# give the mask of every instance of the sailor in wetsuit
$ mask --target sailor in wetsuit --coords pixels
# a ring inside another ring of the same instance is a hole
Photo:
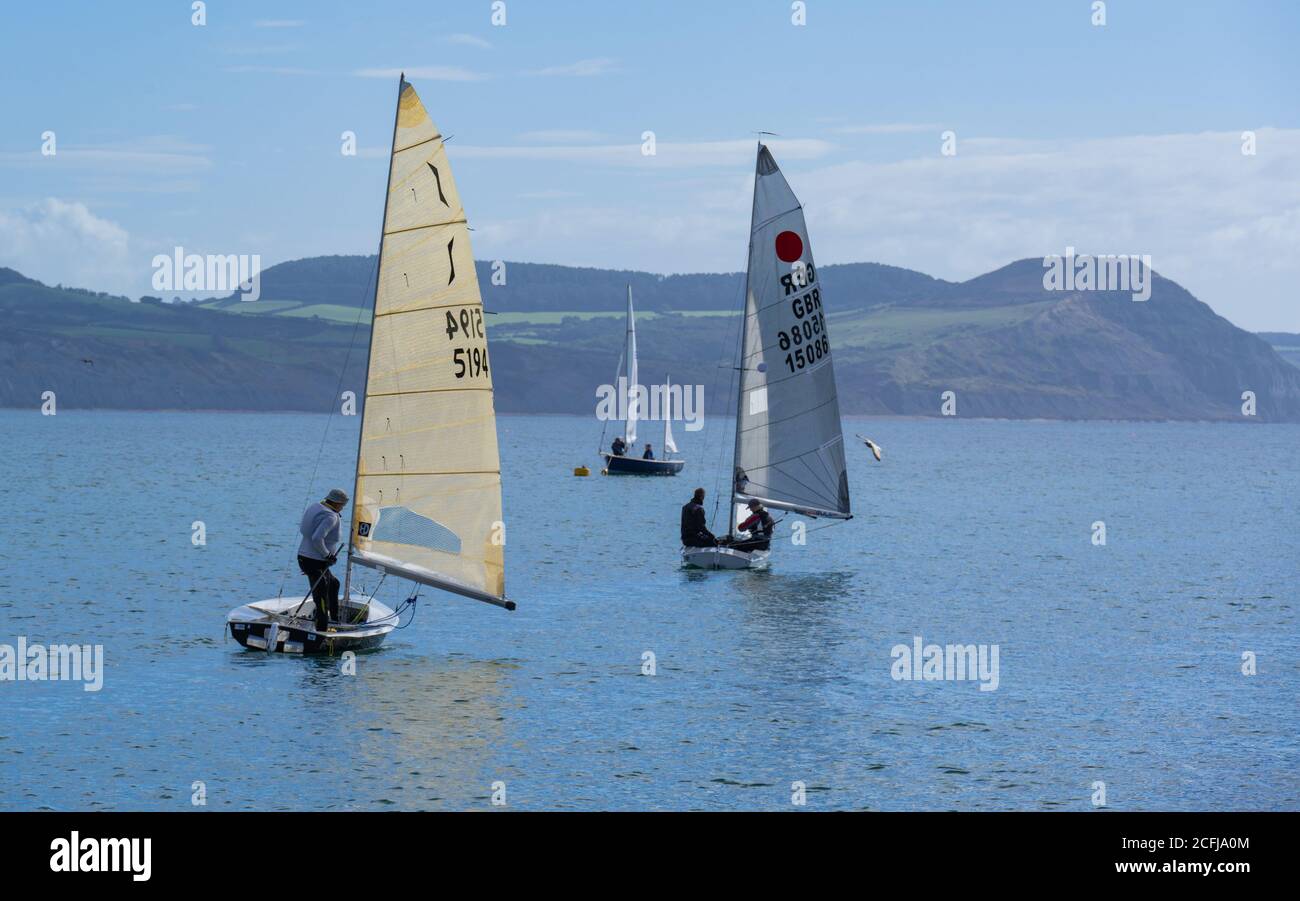
[[[706,516],[703,504],[705,493],[704,488],[695,488],[692,500],[683,506],[681,513],[681,542],[684,547],[710,547],[717,546],[719,540],[708,530]]]

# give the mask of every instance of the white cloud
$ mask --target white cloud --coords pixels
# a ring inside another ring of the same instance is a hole
[[[613,70],[615,60],[608,58],[595,58],[581,60],[571,64],[548,67],[527,72],[525,74],[537,76],[556,76],[589,77],[605,74]]]
[[[352,73],[357,77],[395,79],[404,72],[408,79],[415,79],[462,82],[483,80],[489,77],[485,74],[454,66],[427,66],[423,67],[393,68],[369,68],[356,70]]]
[[[114,222],[94,216],[83,203],[48,198],[18,209],[0,210],[0,264],[14,269],[25,275],[45,282],[114,293],[131,293],[148,275],[147,265],[142,272],[132,272],[129,235],[126,230]]]
[[[1036,141],[958,137],[958,156],[941,157],[937,140],[933,154],[891,162],[826,161],[832,146],[821,142],[772,143],[773,152],[803,204],[819,263],[873,261],[902,266],[947,279],[965,280],[1022,258],[1065,252],[1151,254],[1154,267],[1243,328],[1300,331],[1296,286],[1300,280],[1300,130],[1258,129],[1258,156],[1241,156],[1240,132],[1117,137],[1103,139]],[[532,211],[505,219],[476,222],[476,249],[485,256],[667,272],[732,271],[742,267],[749,217],[753,145],[751,141],[659,146],[659,165],[716,166],[709,177],[668,185],[648,195],[641,184],[598,192],[602,202]],[[655,162],[639,156],[639,145],[610,147],[454,148],[457,156],[637,165]]]
[[[475,35],[462,33],[447,35],[444,39],[447,43],[476,47],[482,49],[492,49],[492,44],[482,38]]]

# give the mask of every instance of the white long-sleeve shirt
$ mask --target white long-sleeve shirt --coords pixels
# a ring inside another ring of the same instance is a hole
[[[298,553],[302,556],[318,560],[327,560],[336,553],[340,546],[341,515],[318,501],[310,505],[304,512],[300,525],[301,540]]]

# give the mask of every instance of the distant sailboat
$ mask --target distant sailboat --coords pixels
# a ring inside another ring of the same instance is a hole
[[[627,389],[629,394],[623,439],[626,451],[620,456],[602,448],[600,452],[606,463],[606,473],[610,475],[675,475],[684,468],[685,460],[673,459],[668,455],[678,453],[671,431],[671,396],[669,383],[664,385],[664,450],[665,460],[647,460],[636,454],[637,422],[644,418],[643,401],[639,391],[633,395],[639,383],[634,311],[630,284],[627,289],[627,314],[624,352],[615,381],[616,387],[623,368],[623,361],[627,362]]]
[[[765,144],[758,145],[739,370],[733,474],[727,528],[731,537],[747,513],[745,503],[755,499],[767,507],[810,517],[851,519],[844,446],[821,287],[814,265],[802,208]],[[769,551],[718,547],[682,548],[684,564],[712,569],[743,569],[766,563]]]
[[[354,506],[339,621],[322,634],[314,628],[312,598],[273,598],[232,610],[228,622],[232,635],[246,647],[293,653],[337,653],[377,646],[396,625],[399,612],[352,589],[353,564],[513,610],[516,605],[504,597],[504,528],[501,511],[501,483],[491,379],[481,299],[464,212],[450,169],[443,140],[412,86],[401,78],[399,88],[374,305],[364,407],[355,476]]]

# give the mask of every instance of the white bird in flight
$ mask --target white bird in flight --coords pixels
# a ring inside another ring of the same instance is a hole
[[[882,450],[879,445],[878,445],[870,439],[858,433],[857,437],[862,440],[871,451],[878,462],[882,460]]]

